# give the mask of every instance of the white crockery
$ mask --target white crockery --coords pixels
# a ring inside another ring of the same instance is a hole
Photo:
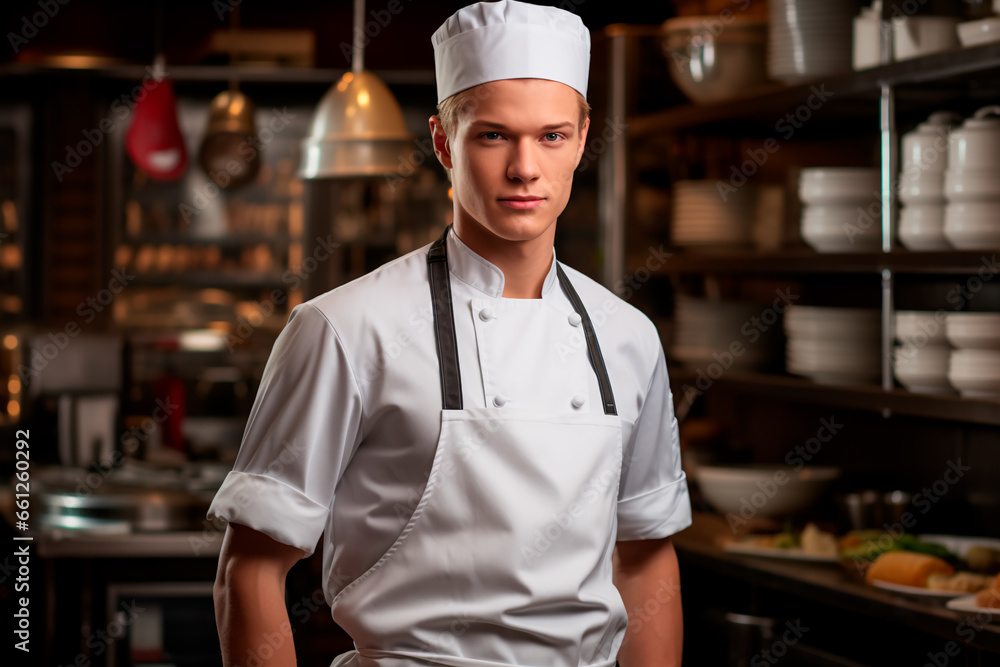
[[[943,172],[947,167],[948,136],[950,129],[963,119],[959,114],[947,111],[938,111],[931,114],[925,122],[921,123],[912,131],[903,135],[902,142],[902,172],[907,171],[907,167],[914,166],[923,171],[932,171]]]
[[[961,23],[957,26],[957,31],[960,42],[964,46],[973,46],[1000,41],[1000,17],[993,16],[978,20]]]
[[[922,346],[904,345],[894,349],[893,357],[895,378],[910,391],[917,393],[953,393],[954,391],[948,380],[948,374],[951,355],[951,349],[945,346],[927,345]]]
[[[944,234],[950,245],[957,249],[966,250],[991,249],[1000,248],[1000,202],[954,202],[947,205],[945,209]]]
[[[1000,313],[948,313],[946,320],[946,337],[956,348],[984,350],[1000,350]]]
[[[916,251],[930,251],[947,250],[951,248],[944,233],[944,224],[945,206],[938,204],[916,204],[902,207],[900,213],[898,236],[901,244],[909,250]]]
[[[945,330],[945,314],[940,315],[933,311],[896,311],[894,319],[894,337],[905,345],[918,347],[929,346],[947,346],[948,342]]]
[[[899,186],[899,198],[902,204],[943,204],[945,200],[945,172],[923,171],[914,166],[900,172]]]
[[[839,469],[819,466],[807,466],[797,471],[793,467],[773,465],[719,466],[699,465],[697,475],[697,483],[706,500],[717,512],[738,514],[745,510],[744,502],[760,516],[779,517],[793,515],[808,509],[814,505],[840,473]]]
[[[994,201],[1000,201],[1000,169],[956,169],[945,172],[944,193],[949,202]]]
[[[803,169],[800,174],[799,187],[799,199],[806,204],[836,204],[843,205],[851,203],[880,202],[881,198],[881,175],[878,169],[833,167]]]
[[[1000,117],[1000,106],[989,106],[977,110],[972,118],[968,119],[959,127],[953,130],[949,136],[948,161],[947,169],[951,171],[970,169],[1000,169]]]
[[[963,396],[977,398],[1000,398],[1000,350],[974,350],[958,349],[952,351],[948,377],[949,381]]]
[[[895,60],[903,60],[948,50],[955,48],[960,45],[956,28],[959,22],[958,18],[942,16],[900,16],[892,19],[893,37],[893,52]]]

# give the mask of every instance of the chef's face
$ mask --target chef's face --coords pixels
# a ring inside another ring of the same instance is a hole
[[[559,82],[539,79],[509,79],[483,84],[475,89],[470,101],[458,115],[458,123],[446,144],[433,118],[431,124],[440,160],[451,171],[457,228],[476,226],[496,237],[509,241],[526,241],[554,231],[553,225],[566,206],[571,190],[573,174],[581,158],[590,121],[585,119],[582,126],[579,98],[575,90]]]

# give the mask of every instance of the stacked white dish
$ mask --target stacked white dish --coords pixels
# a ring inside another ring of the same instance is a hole
[[[903,206],[900,212],[898,238],[906,249],[918,251],[948,250],[950,246],[944,234],[945,201],[944,184],[948,150],[948,135],[950,130],[960,119],[959,115],[949,112],[935,112],[912,132],[905,134],[902,141],[902,164],[899,183],[899,198]]]
[[[799,182],[799,198],[803,205],[801,216],[801,233],[803,240],[817,251],[824,253],[851,252],[878,250],[881,246],[881,185],[879,169],[836,167],[802,169]]]
[[[787,338],[786,362],[789,373],[805,376],[820,384],[852,384],[878,382],[881,376],[880,310],[801,306],[788,306],[784,319],[784,328]]]
[[[848,0],[769,0],[770,23],[768,37],[768,73],[771,78],[788,81],[793,81],[819,77],[850,71],[852,67],[852,35],[854,14],[858,3]]]
[[[944,191],[947,202],[944,218],[944,235],[954,248],[970,250],[1000,248],[1000,154],[1000,106],[989,106],[979,110],[959,128],[952,131],[949,137],[948,157]]]
[[[963,396],[979,398],[1000,398],[1000,313],[948,313],[945,324],[947,339],[958,349],[952,351],[948,372],[948,380]]]
[[[671,231],[672,243],[677,246],[702,246],[706,245],[745,246],[753,243],[754,225],[757,209],[757,188],[745,185],[734,192],[727,191],[724,199],[716,181],[701,181],[680,181],[674,184]]]
[[[894,327],[894,336],[902,344],[894,349],[893,366],[896,379],[908,390],[915,393],[928,393],[932,394],[955,393],[948,379],[948,371],[951,352],[951,348],[946,337],[944,317],[934,312],[920,311],[900,311],[895,314]]]
[[[761,318],[761,307],[751,303],[718,301],[679,296],[675,305],[669,357],[687,366],[704,370],[710,379],[716,379],[719,372],[732,368],[747,370],[759,369],[769,364],[773,356],[773,328],[769,331],[748,337],[743,329],[754,318]]]

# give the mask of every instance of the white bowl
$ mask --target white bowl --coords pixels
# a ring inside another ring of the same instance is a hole
[[[894,335],[896,339],[905,344],[921,347],[926,346],[944,346],[948,345],[945,328],[946,316],[943,312],[940,317],[936,311],[896,311],[894,319]]]
[[[953,350],[948,375],[949,382],[964,396],[979,398],[995,398],[1000,397],[1000,350]]]
[[[692,16],[667,20],[663,25],[664,36],[661,43],[671,77],[684,94],[695,103],[711,103],[731,98],[761,85],[767,81],[766,54],[767,22],[746,17],[735,17],[719,30],[712,31],[712,26],[720,24],[719,16]]]
[[[944,234],[944,206],[931,204],[906,205],[900,209],[899,228],[898,233],[899,239],[903,246],[910,250],[919,251],[949,250],[950,246]]]
[[[874,251],[881,248],[881,224],[872,224],[864,228],[851,223],[847,223],[837,226],[826,224],[819,225],[804,223],[801,228],[800,233],[804,241],[819,253],[844,253]]]
[[[963,46],[972,46],[1000,41],[1000,17],[994,16],[978,20],[960,23],[957,27],[958,38]]]
[[[878,169],[840,167],[802,168],[799,183],[799,197],[804,204],[825,204],[844,205],[854,203],[858,205],[881,201],[881,176]]]
[[[1000,350],[1000,313],[949,313],[946,317],[945,328],[947,338],[951,344],[958,348],[978,350]]]
[[[766,466],[710,466],[700,465],[697,474],[697,482],[705,498],[718,513],[767,517],[783,517],[795,515],[811,508],[822,496],[832,482],[840,476],[840,469],[831,467],[807,466],[798,471],[792,466]]]
[[[944,175],[944,195],[949,202],[1000,202],[1000,169],[965,169],[963,170],[947,170]]]
[[[945,217],[944,234],[950,245],[957,249],[969,250],[1000,248],[1000,202],[952,202],[945,207]]]
[[[912,393],[953,393],[954,389],[948,381],[948,377],[951,349],[944,346],[917,346],[906,345],[895,348],[893,355],[893,372],[898,381]]]

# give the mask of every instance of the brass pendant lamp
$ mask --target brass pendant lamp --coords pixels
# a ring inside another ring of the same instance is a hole
[[[412,146],[414,137],[407,129],[400,106],[387,86],[374,74],[364,70],[364,0],[354,0],[354,18],[352,71],[345,74],[321,99],[312,122],[310,136],[304,141],[299,173],[303,179],[322,179],[388,175],[400,171],[402,153]]]

